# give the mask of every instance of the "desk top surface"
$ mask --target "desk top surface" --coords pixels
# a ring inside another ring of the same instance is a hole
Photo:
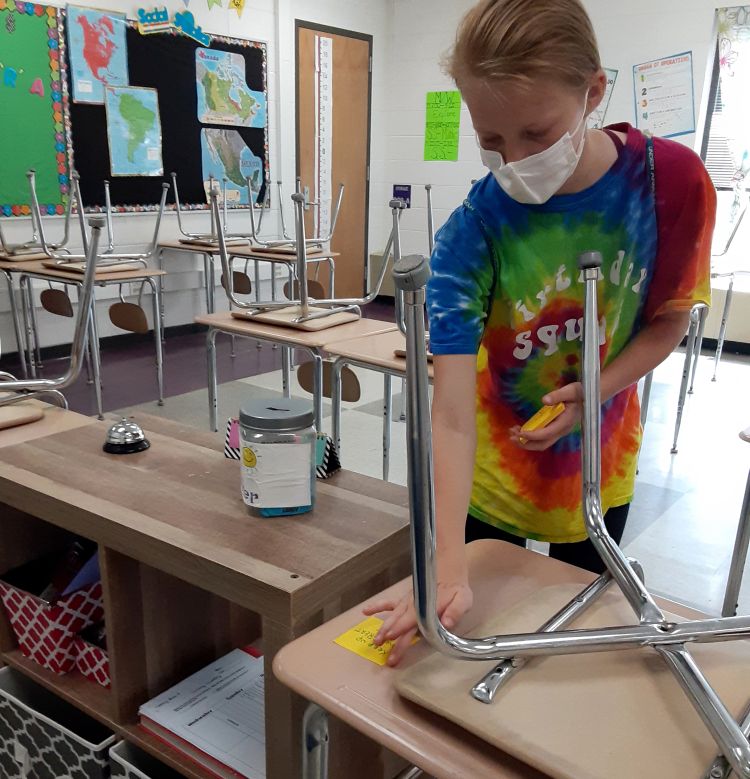
[[[285,622],[320,609],[343,583],[364,581],[382,566],[383,559],[394,559],[408,547],[408,514],[405,488],[344,471],[327,481],[318,481],[315,511],[295,518],[266,519],[250,517],[240,496],[240,463],[223,457],[223,435],[199,430],[146,414],[137,416],[152,446],[139,454],[113,455],[101,451],[110,419],[0,449],[0,501],[75,532],[273,618]]]
[[[417,764],[428,773],[440,779],[471,777],[475,779],[547,779],[547,774],[542,773],[438,715],[400,697],[394,685],[399,669],[379,666],[334,644],[334,639],[365,619],[359,605],[284,647],[274,659],[274,672],[281,681],[307,699],[314,702],[374,740]],[[476,635],[476,628],[490,614],[502,613],[533,593],[551,585],[573,583],[585,586],[595,577],[590,573],[505,542],[488,540],[475,542],[468,547],[471,586],[474,594],[474,608],[460,621],[456,632],[462,635]],[[401,667],[409,667],[432,652],[423,640],[409,650]],[[411,580],[405,580],[384,591],[379,598],[398,597],[411,587]],[[487,663],[465,664],[474,667],[477,681],[487,670]],[[635,702],[631,711],[611,713],[613,717],[632,716],[639,710]],[[698,613],[672,605],[671,610],[694,618]],[[534,674],[533,667],[520,672]],[[511,684],[523,684],[521,676]],[[602,701],[602,711],[606,710],[606,701]]]
[[[194,318],[196,323],[206,325],[230,334],[268,339],[275,342],[317,349],[327,349],[328,345],[338,342],[368,335],[396,330],[396,324],[376,319],[364,318],[317,331],[305,331],[290,327],[266,324],[247,319],[239,319],[226,312],[212,314],[200,315]]]
[[[296,263],[296,253],[288,253],[274,252],[244,244],[231,244],[227,244],[227,254],[231,257],[262,260],[268,262],[276,262],[288,264]],[[163,241],[158,244],[159,248],[199,254],[219,255],[218,246],[213,245],[196,243],[194,244],[177,241]],[[308,250],[307,258],[309,262],[339,257],[341,253],[329,250],[324,250],[320,252],[313,252]]]
[[[64,270],[62,265],[59,269],[46,267],[41,261],[26,263],[8,263],[15,266],[10,269],[30,276],[47,277],[79,283],[83,282],[84,272]],[[104,270],[96,272],[95,281],[126,281],[166,275],[165,271],[156,269],[139,267],[129,270],[110,272]]]
[[[405,337],[398,329],[389,332],[370,335],[344,341],[339,341],[329,346],[327,350],[333,356],[346,358],[370,365],[376,368],[382,368],[405,374],[406,370],[406,359],[395,354],[396,349],[405,349],[406,343]],[[433,365],[430,361],[428,365],[428,376],[433,379]]]
[[[89,417],[73,412],[36,400],[27,400],[22,405],[42,408],[44,412],[43,418],[33,423],[18,426],[0,430],[0,449],[55,434],[92,424],[96,421],[94,417]]]

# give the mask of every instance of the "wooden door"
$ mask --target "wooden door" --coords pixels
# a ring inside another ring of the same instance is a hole
[[[359,297],[365,292],[367,273],[368,231],[372,37],[304,22],[297,20],[296,28],[297,96],[297,172],[303,187],[309,188],[310,200],[321,205],[310,207],[306,214],[307,236],[327,234],[332,210],[342,182],[346,188],[331,247],[341,255],[336,260],[335,297]],[[317,276],[328,292],[328,272],[323,265]]]

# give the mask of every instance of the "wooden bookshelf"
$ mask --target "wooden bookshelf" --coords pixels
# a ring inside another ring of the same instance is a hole
[[[215,779],[215,775],[209,772],[188,758],[184,756],[143,729],[138,725],[125,726],[120,731],[121,737],[159,760],[167,766],[179,772],[188,779]]]
[[[0,654],[3,662],[75,706],[113,731],[117,730],[118,726],[113,715],[113,702],[110,690],[87,679],[76,670],[62,675],[53,673],[23,655],[18,648]]]
[[[146,452],[118,459],[101,451],[107,423],[93,422],[4,447],[0,437],[0,574],[66,547],[74,533],[98,543],[112,687],[105,689],[76,672],[57,676],[22,656],[4,612],[0,612],[0,664],[6,664],[97,720],[121,738],[144,750],[188,779],[211,779],[211,774],[137,726],[139,706],[235,648],[262,641],[265,668],[266,762],[268,779],[290,779],[301,774],[301,721],[307,703],[278,681],[272,671],[273,656],[288,642],[402,577],[408,567],[408,518],[405,489],[344,471],[319,485],[315,511],[305,517],[267,521],[248,516],[240,496],[238,464],[223,457],[223,437],[158,418],[138,415],[152,445]],[[357,770],[361,779],[382,779],[383,774]],[[351,763],[345,772],[331,772],[331,779],[348,776]]]

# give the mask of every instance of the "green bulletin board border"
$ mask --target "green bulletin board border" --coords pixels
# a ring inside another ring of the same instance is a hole
[[[64,213],[69,191],[69,124],[67,108],[67,85],[64,35],[62,34],[63,14],[62,9],[36,3],[7,0],[0,0],[0,11],[40,16],[45,15],[55,22],[48,27],[56,33],[48,39],[50,71],[50,81],[46,85],[49,89],[51,108],[55,122],[55,145],[60,197],[60,203],[39,204],[43,214],[51,215]],[[29,203],[1,203],[0,208],[0,217],[29,216],[31,212]]]

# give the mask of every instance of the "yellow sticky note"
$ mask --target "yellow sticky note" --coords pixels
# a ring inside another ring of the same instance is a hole
[[[350,651],[355,653],[376,664],[382,666],[386,665],[387,659],[395,641],[386,641],[380,646],[374,645],[374,639],[383,623],[382,619],[375,617],[369,617],[340,636],[335,639],[335,643]],[[415,643],[419,639],[415,638],[411,643]]]

